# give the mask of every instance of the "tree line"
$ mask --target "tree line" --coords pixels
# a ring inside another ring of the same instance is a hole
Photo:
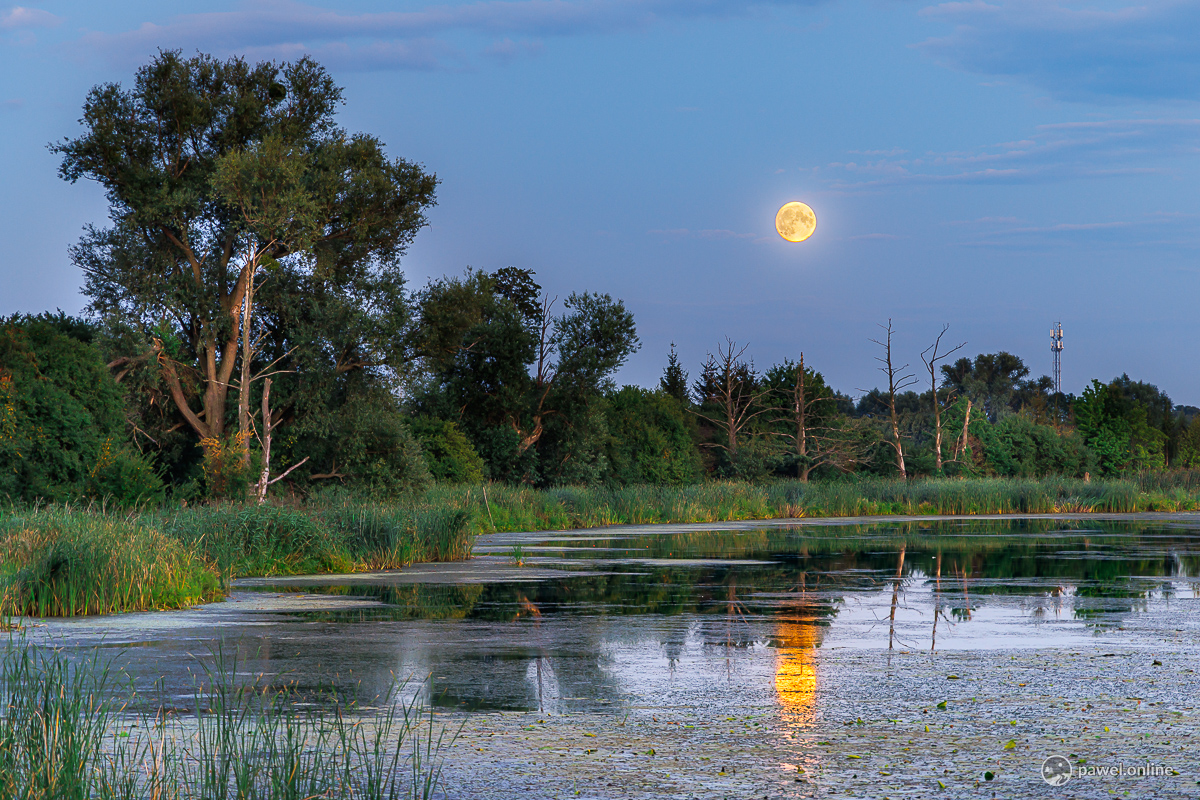
[[[1127,378],[1092,385],[1079,397],[1054,394],[1048,378],[1033,379],[1020,359],[1005,352],[964,358],[940,336],[921,356],[920,377],[894,357],[890,322],[875,340],[887,385],[854,399],[829,387],[801,352],[760,373],[742,344],[719,342],[691,380],[672,347],[659,387],[617,386],[615,375],[640,345],[633,316],[620,300],[586,286],[563,297],[547,297],[532,271],[513,267],[442,277],[416,289],[406,284],[399,262],[436,202],[437,177],[421,165],[389,156],[377,137],[344,130],[335,120],[343,92],[313,60],[257,64],[167,51],[138,70],[131,85],[97,85],[84,101],[81,134],[52,144],[66,181],[95,180],[109,198],[109,224],[89,227],[71,252],[90,302],[84,319],[48,313],[0,320],[0,493],[14,499],[110,497],[121,503],[154,498],[264,497],[273,485],[303,492],[334,485],[390,494],[441,481],[493,480],[542,486],[587,483],[686,483],[707,478],[816,478],[852,474],[1099,474],[1200,465],[1200,434],[1193,409],[1176,407],[1156,388]]]

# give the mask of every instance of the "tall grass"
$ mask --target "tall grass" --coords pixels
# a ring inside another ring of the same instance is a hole
[[[383,708],[373,714],[330,697],[328,705],[297,707],[287,692],[234,684],[235,667],[210,673],[208,682],[198,685],[192,714],[135,714],[124,711],[124,699],[110,690],[106,665],[94,662],[74,667],[59,653],[18,642],[0,658],[0,797],[27,800],[130,800],[141,797],[162,800],[291,800],[350,797],[377,800],[433,797],[439,790],[443,749],[452,741],[445,730],[435,730],[431,707],[426,720],[416,700],[405,703],[391,695],[378,699]]]
[[[1114,513],[1200,510],[1200,472],[1194,480],[1179,474],[1169,481],[1142,476],[1127,479],[1087,481],[1067,478],[920,479],[907,481],[879,478],[817,483],[783,482],[764,484],[717,482],[685,486],[567,487],[542,490],[489,484],[485,501],[482,487],[439,486],[426,493],[423,502],[468,513],[473,528],[480,532],[566,529],[619,524],[690,523],[800,517],[841,517],[887,515],[953,515],[1070,513]]]
[[[0,515],[0,613],[46,616],[100,614],[131,610],[184,607],[220,597],[220,587],[216,569],[205,559],[162,530],[102,513],[87,513],[60,508],[42,509]]]
[[[462,559],[468,557],[474,536],[465,511],[417,504],[382,506],[346,500],[313,504],[303,508],[266,505],[221,505],[172,510],[148,510],[123,516],[101,510],[65,507],[0,510],[0,615],[67,616],[185,607],[220,598],[233,578],[397,568],[419,561]]]

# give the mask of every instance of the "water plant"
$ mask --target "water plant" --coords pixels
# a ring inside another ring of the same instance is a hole
[[[112,684],[111,662],[94,659],[72,664],[62,652],[19,641],[12,642],[0,659],[0,796],[28,800],[59,798],[189,800],[288,800],[353,797],[374,800],[427,800],[440,793],[442,754],[456,734],[435,724],[432,710],[392,692],[375,700],[376,712],[333,696],[302,704],[285,688],[235,683],[236,665],[217,664],[197,685],[190,713],[168,713],[153,704],[143,712],[130,711],[141,701]]]

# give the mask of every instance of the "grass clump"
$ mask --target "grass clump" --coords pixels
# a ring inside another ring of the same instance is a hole
[[[102,513],[88,513],[62,508],[44,509],[0,515],[0,612],[7,615],[62,616],[112,613],[122,611],[185,607],[221,597],[220,583],[213,565],[163,530]]]
[[[196,689],[192,714],[130,713],[126,709],[138,700],[110,691],[108,666],[97,661],[72,666],[60,653],[17,642],[0,659],[0,796],[25,800],[132,800],[139,797],[161,800],[285,800],[352,797],[367,800],[426,799],[440,792],[441,752],[453,739],[435,729],[431,708],[427,721],[416,701],[402,702],[394,692],[376,700],[381,710],[373,713],[333,696],[318,704],[298,704],[286,690],[274,690],[257,684],[236,686],[236,667],[214,671]]]
[[[353,572],[368,569],[391,569],[422,561],[466,559],[474,539],[467,513],[460,509],[414,505],[384,505],[348,501],[311,504],[306,507],[231,504],[164,511],[147,510],[122,516],[100,510],[63,507],[0,510],[0,615],[69,616],[186,607],[221,598],[231,579],[239,577]]]

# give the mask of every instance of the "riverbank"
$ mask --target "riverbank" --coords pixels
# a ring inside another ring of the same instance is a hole
[[[89,508],[61,507],[0,510],[0,612],[5,616],[71,616],[182,608],[223,598],[231,580],[244,576],[278,576],[395,569],[417,562],[461,560],[468,557],[474,536],[467,515],[460,510],[419,505],[382,505],[345,501],[301,507],[220,505],[120,514]]]
[[[616,525],[689,524],[779,519],[920,516],[1182,512],[1200,510],[1200,472],[1188,471],[1115,480],[1041,479],[871,479],[824,483],[783,482],[764,484],[717,482],[685,486],[571,487],[540,489],[492,484],[434,487],[420,496],[385,502],[340,498],[320,498],[296,505],[224,505],[149,509],[119,515],[93,507],[0,508],[0,615],[69,616],[186,607],[223,598],[232,579],[391,570],[418,563],[468,559],[476,535],[574,529]]]

